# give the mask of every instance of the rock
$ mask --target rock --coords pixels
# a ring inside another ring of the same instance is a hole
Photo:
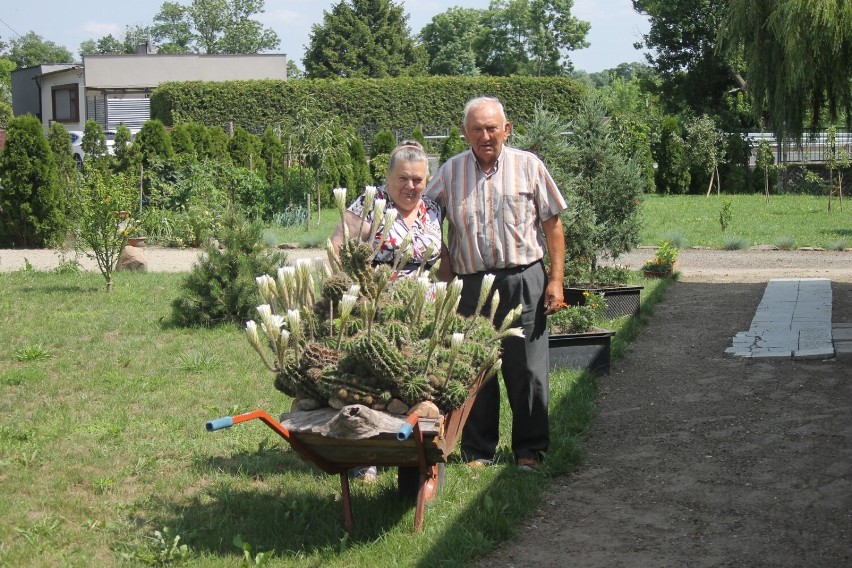
[[[308,398],[295,398],[291,406],[291,412],[298,410],[305,411],[310,411],[319,408],[324,405],[319,401],[314,399]]]
[[[400,400],[394,398],[387,406],[387,412],[394,414],[405,414],[409,411],[409,406]]]
[[[337,397],[331,397],[328,401],[328,405],[336,410],[340,410],[345,407],[347,403],[341,399]]]
[[[438,408],[432,401],[422,401],[411,407],[407,414],[417,413],[420,418],[437,419],[441,413]]]
[[[144,248],[131,246],[125,246],[120,255],[116,265],[116,270],[121,271],[147,271],[148,264]]]

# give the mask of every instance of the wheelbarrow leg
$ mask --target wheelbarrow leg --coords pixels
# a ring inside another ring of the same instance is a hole
[[[340,473],[342,493],[342,500],[344,517],[344,521],[348,532],[352,535],[354,528],[354,521],[353,516],[349,482],[348,471],[344,471]]]

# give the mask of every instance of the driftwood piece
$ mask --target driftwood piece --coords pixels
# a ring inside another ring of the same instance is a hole
[[[362,405],[348,405],[338,411],[332,408],[326,407],[311,411],[295,411],[281,416],[281,425],[293,433],[310,433],[334,438],[353,439],[366,439],[380,437],[395,437],[404,420],[388,413],[374,410]],[[419,424],[425,437],[438,435],[438,428],[434,419],[420,419]]]

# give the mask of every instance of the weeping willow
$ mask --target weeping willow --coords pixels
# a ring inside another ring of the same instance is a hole
[[[818,128],[822,118],[834,123],[845,113],[847,128],[852,128],[852,0],[729,0],[728,14],[720,32],[721,46],[730,54],[742,57],[746,63],[748,87],[758,106],[764,108],[775,133],[800,139],[806,127]]]

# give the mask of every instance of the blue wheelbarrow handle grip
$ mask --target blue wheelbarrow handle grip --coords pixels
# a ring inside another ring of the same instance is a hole
[[[208,421],[206,424],[206,431],[214,431],[230,427],[234,424],[233,417],[227,416]]]
[[[413,430],[413,426],[407,423],[403,423],[405,424],[401,425],[397,434],[397,439],[400,441],[404,441],[408,439],[412,434]]]

